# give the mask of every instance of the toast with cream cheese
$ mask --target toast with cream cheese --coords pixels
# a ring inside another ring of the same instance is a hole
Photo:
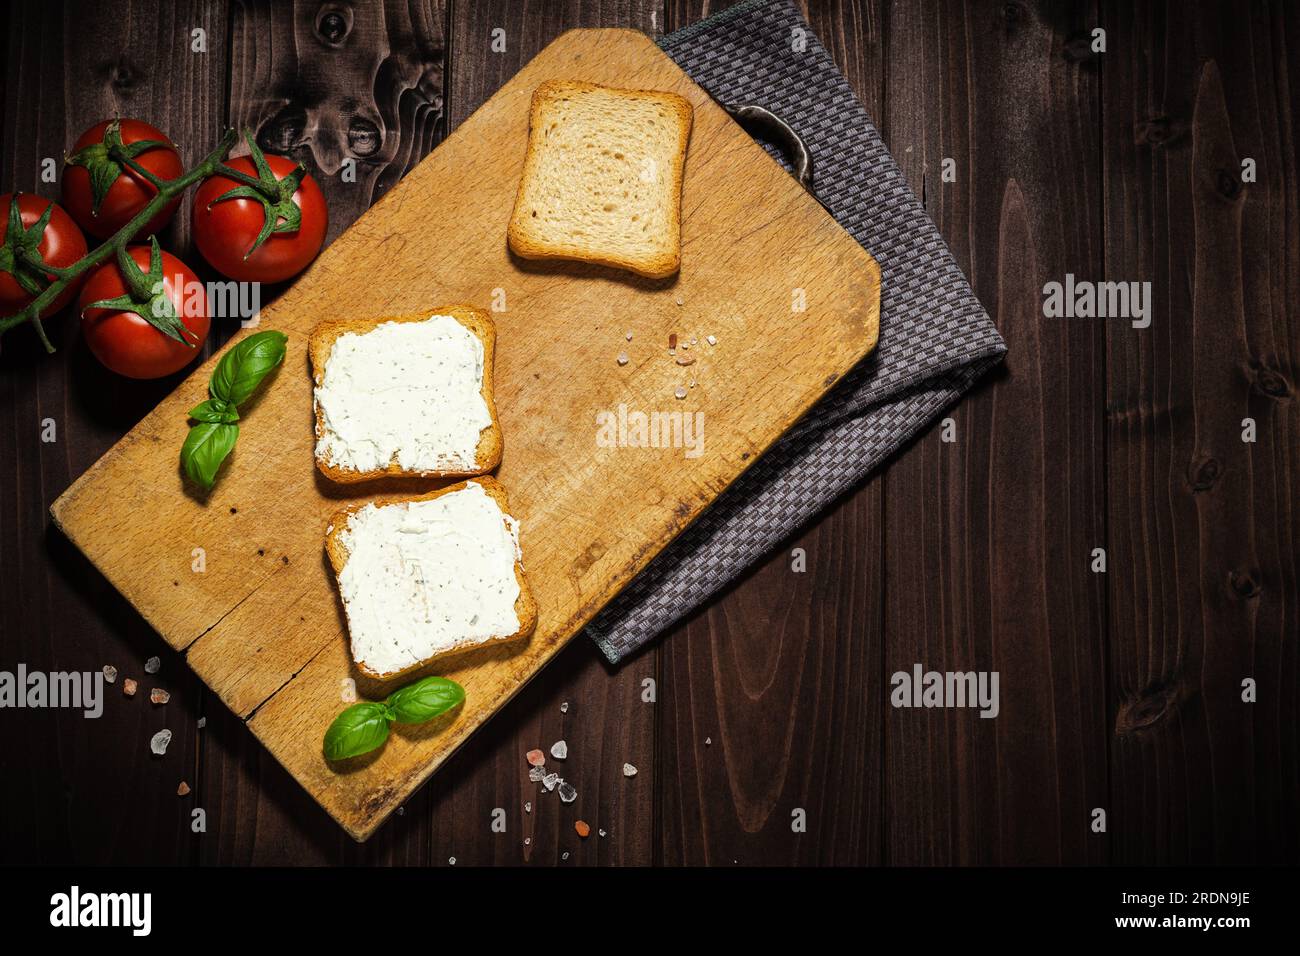
[[[376,499],[336,513],[330,520],[325,546],[343,601],[353,660],[363,675],[380,679],[394,678],[464,649],[525,638],[532,633],[537,621],[537,605],[525,580],[517,521],[512,517],[504,488],[492,477],[478,477],[417,497]]]
[[[484,474],[500,463],[503,442],[493,397],[494,325],[487,313],[468,305],[452,305],[426,312],[380,319],[328,321],[316,326],[308,340],[314,386],[315,456],[318,469],[334,482],[349,483],[385,477],[460,477]]]

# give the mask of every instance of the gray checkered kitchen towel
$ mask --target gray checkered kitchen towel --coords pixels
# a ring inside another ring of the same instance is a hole
[[[816,193],[840,224],[877,259],[882,271],[881,330],[876,351],[849,374],[788,434],[773,446],[588,625],[588,633],[614,663],[690,613],[862,479],[948,407],[1005,354],[1004,343],[843,76],[789,0],[751,0],[660,40],[661,47],[698,83],[723,103],[759,103],[783,118],[804,140],[813,156]]]

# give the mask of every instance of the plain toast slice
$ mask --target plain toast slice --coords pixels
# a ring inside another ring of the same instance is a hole
[[[468,648],[520,639],[532,635],[539,611],[526,581],[518,539],[518,523],[511,515],[505,489],[492,477],[477,477],[416,497],[381,497],[334,513],[327,531],[325,547],[343,599],[354,663],[364,675],[384,680],[397,677]]]
[[[366,320],[355,319],[321,322],[309,336],[309,352],[313,376],[317,468],[332,481],[350,483],[385,477],[461,477],[487,473],[500,462],[503,440],[494,402],[493,371],[496,329],[487,313],[469,305],[452,305],[425,312]]]
[[[623,269],[651,278],[664,278],[678,271],[680,265],[682,180],[693,115],[691,104],[678,93],[616,89],[588,83],[552,80],[539,85],[532,98],[529,137],[520,184],[507,234],[510,250],[527,259],[565,259],[591,262]]]

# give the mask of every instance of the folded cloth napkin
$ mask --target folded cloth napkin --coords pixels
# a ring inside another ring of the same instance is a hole
[[[722,103],[764,105],[801,135],[813,157],[816,195],[844,228],[875,257],[882,270],[881,326],[877,350],[837,384],[807,416],[753,465],[589,624],[587,631],[613,663],[687,615],[862,479],[954,402],[1004,355],[1006,346],[844,78],[790,0],[751,0],[661,39],[660,46],[693,79]],[[775,146],[768,149],[784,163]]]

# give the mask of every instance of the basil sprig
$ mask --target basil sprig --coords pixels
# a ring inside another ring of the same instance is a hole
[[[382,703],[366,702],[351,706],[338,715],[327,731],[324,740],[324,752],[327,760],[340,760],[372,751],[383,745],[389,736],[389,726],[393,716],[392,709]]]
[[[324,737],[324,756],[332,762],[368,753],[382,746],[388,740],[390,723],[415,724],[424,723],[449,711],[464,701],[465,693],[461,685],[446,678],[431,675],[392,693],[384,702],[362,702],[347,708],[332,723]]]
[[[186,475],[205,491],[211,491],[220,468],[234,447],[239,433],[237,406],[249,399],[270,372],[284,360],[287,337],[279,331],[262,331],[249,336],[227,351],[215,368],[209,383],[210,398],[190,409],[189,418],[198,423],[191,427],[181,451],[181,461]]]
[[[443,677],[428,677],[402,688],[390,695],[386,702],[393,712],[395,721],[404,724],[416,724],[423,723],[450,710],[465,699],[464,688],[457,683]]]
[[[265,376],[284,359],[286,338],[283,333],[272,331],[263,331],[250,336],[228,351],[218,364],[212,375],[210,390],[215,399],[236,406],[246,401],[256,390]]]

